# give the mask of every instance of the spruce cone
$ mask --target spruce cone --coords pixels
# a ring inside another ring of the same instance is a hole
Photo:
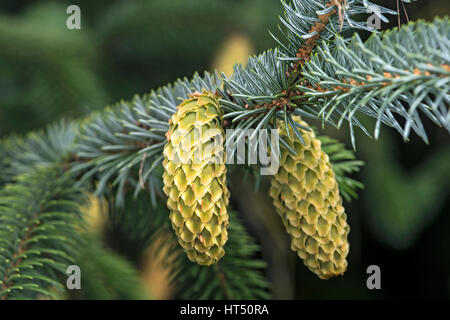
[[[168,142],[164,149],[163,173],[164,191],[168,197],[167,204],[170,211],[170,220],[179,242],[186,252],[189,259],[202,265],[211,265],[216,263],[225,253],[223,248],[227,240],[228,215],[227,210],[229,195],[226,183],[225,153],[223,149],[223,143],[219,143],[214,151],[212,147],[217,141],[217,135],[223,138],[224,134],[222,126],[222,114],[217,101],[214,95],[205,91],[204,93],[195,93],[179,105],[176,112],[169,121],[170,127],[167,133]],[[217,151],[222,151],[219,156]]]
[[[346,257],[349,251],[348,234],[350,229],[346,221],[346,216],[339,191],[337,182],[327,154],[321,150],[321,143],[312,131],[301,130],[305,145],[298,140],[290,128],[291,140],[287,136],[285,128],[281,123],[280,133],[298,155],[294,155],[285,148],[281,148],[280,168],[277,174],[273,176],[271,183],[270,194],[277,212],[281,217],[288,233],[291,237],[291,249],[297,252],[298,256],[303,260],[305,265],[321,279],[327,279],[344,273],[347,267]],[[295,118],[297,122],[303,126],[309,126],[299,118]]]

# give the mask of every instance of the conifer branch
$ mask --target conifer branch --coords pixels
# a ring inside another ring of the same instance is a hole
[[[51,286],[62,292],[63,288],[58,277],[65,273],[67,266],[74,262],[77,256],[77,250],[81,225],[81,214],[79,210],[79,204],[82,199],[81,191],[73,186],[74,182],[70,176],[64,174],[61,169],[50,167],[35,170],[18,177],[16,183],[7,185],[0,193],[0,299],[32,299],[38,294],[51,297],[55,295]]]
[[[347,120],[351,126],[357,114],[362,113],[376,119],[375,137],[378,137],[381,122],[394,128],[407,140],[411,131],[415,132],[427,143],[428,139],[420,115],[426,116],[439,126],[443,127],[450,132],[450,112],[448,108],[449,99],[450,61],[448,54],[449,49],[450,23],[448,18],[441,19],[437,18],[432,24],[421,21],[403,26],[400,30],[387,31],[379,35],[375,34],[364,43],[356,34],[349,43],[338,37],[334,42],[334,49],[324,42],[302,73],[304,81],[297,86],[300,92],[299,103],[305,102],[308,110],[326,121],[333,115],[338,119],[338,127],[342,124],[343,120]]]

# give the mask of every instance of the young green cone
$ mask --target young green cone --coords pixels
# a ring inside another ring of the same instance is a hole
[[[290,128],[290,139],[287,135],[285,128],[281,123],[280,136],[284,137],[292,149],[296,151],[296,156],[284,148],[281,148],[280,170],[271,180],[270,194],[277,212],[281,217],[288,233],[291,237],[291,249],[295,251],[303,261],[305,265],[321,279],[327,279],[344,273],[347,267],[346,257],[349,251],[348,234],[350,229],[346,221],[346,216],[339,191],[337,182],[327,154],[321,150],[321,143],[315,136],[314,132],[298,128],[301,132],[305,145],[300,142]],[[307,124],[296,117],[296,122],[308,128]]]
[[[226,177],[225,154],[222,141],[224,134],[222,126],[222,114],[215,95],[206,92],[200,93],[195,93],[179,105],[176,112],[170,120],[170,127],[167,133],[168,142],[164,149],[163,173],[164,191],[168,197],[167,204],[170,211],[170,219],[179,242],[186,252],[189,259],[202,265],[211,265],[216,263],[225,253],[223,248],[227,240],[228,215],[227,210],[229,194],[226,184]]]

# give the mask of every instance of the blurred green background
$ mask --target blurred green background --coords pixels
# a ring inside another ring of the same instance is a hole
[[[61,118],[78,118],[122,99],[129,99],[136,93],[142,93],[198,71],[217,69],[230,73],[232,62],[245,62],[248,55],[273,47],[274,43],[267,31],[276,31],[281,8],[278,0],[224,0],[46,1],[12,0],[0,2],[0,138],[13,134],[22,134],[42,127]],[[232,205],[243,213],[246,225],[263,247],[262,256],[269,262],[268,277],[272,280],[273,298],[292,299],[350,298],[363,299],[403,298],[407,297],[450,298],[450,251],[447,247],[450,242],[450,146],[448,133],[425,121],[431,142],[428,146],[415,136],[406,144],[392,129],[384,128],[378,142],[360,134],[357,138],[357,156],[367,164],[356,177],[366,185],[359,199],[346,204],[351,229],[350,242],[349,269],[344,277],[326,281],[318,280],[289,249],[289,241],[276,214],[267,198],[268,183],[264,179],[259,193],[254,193],[250,182],[243,183],[241,174],[232,175]],[[449,2],[444,0],[421,1],[405,5],[410,20],[427,19],[450,14]],[[170,288],[166,288],[164,270],[140,263],[143,282],[148,282],[156,297],[170,298]],[[373,264],[379,265],[382,272],[382,289],[371,291],[366,288],[366,268]],[[81,7],[81,30],[67,30],[66,25],[66,7],[75,3]],[[349,145],[349,134],[345,128],[341,130],[326,128],[326,133]],[[397,1],[373,1],[395,10]],[[391,17],[391,23],[382,25],[386,28],[397,25],[397,17]],[[402,23],[407,20],[402,9]]]

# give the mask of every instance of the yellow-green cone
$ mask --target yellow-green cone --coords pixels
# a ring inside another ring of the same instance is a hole
[[[205,91],[204,93],[195,93],[179,105],[176,112],[169,121],[170,127],[167,133],[168,142],[164,149],[163,173],[164,191],[168,197],[167,204],[170,211],[170,219],[179,242],[186,252],[189,259],[202,265],[211,265],[216,263],[225,253],[223,248],[228,238],[227,232],[228,222],[227,206],[229,199],[229,192],[226,185],[226,177],[225,154],[221,143],[212,148],[213,141],[217,142],[217,135],[223,137],[224,133],[222,126],[222,114],[215,96]]]
[[[313,132],[299,129],[305,142],[305,146],[300,142],[290,128],[290,139],[287,135],[285,128],[281,123],[280,134],[298,154],[292,154],[286,148],[281,148],[280,168],[277,174],[273,176],[271,183],[270,194],[277,212],[281,217],[288,233],[291,237],[291,249],[295,251],[303,261],[305,265],[321,279],[327,279],[344,273],[347,267],[346,257],[349,251],[348,234],[350,229],[346,221],[346,216],[339,191],[337,182],[327,154],[321,150],[321,143],[315,136]],[[304,127],[309,127],[306,123],[297,118],[295,120]]]

